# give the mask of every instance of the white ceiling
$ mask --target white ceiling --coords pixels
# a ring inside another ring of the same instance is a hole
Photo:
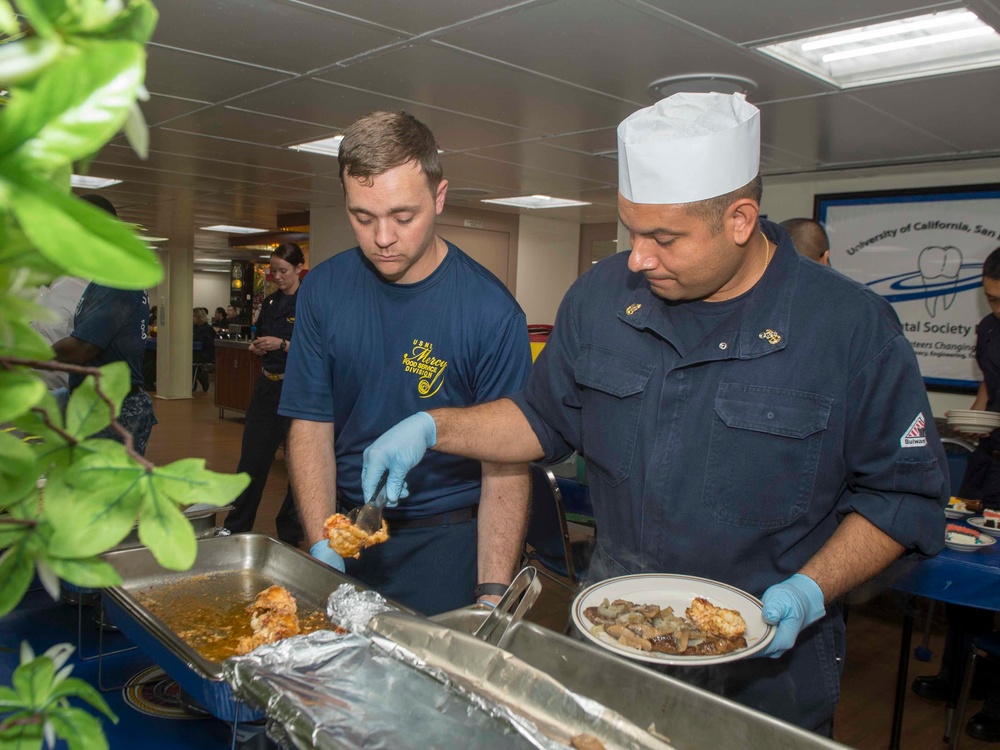
[[[311,205],[343,205],[335,158],[287,150],[288,145],[337,134],[359,116],[376,109],[406,109],[428,124],[438,139],[454,205],[480,205],[477,198],[540,193],[590,201],[591,207],[544,212],[583,221],[614,221],[617,173],[614,128],[626,115],[653,102],[646,89],[654,79],[681,74],[718,73],[749,77],[759,85],[749,99],[762,109],[762,171],[765,176],[847,168],[1000,156],[1000,68],[842,91],[752,50],[762,42],[965,5],[1000,29],[999,0],[922,3],[899,0],[764,0],[754,3],[733,0],[435,0],[159,0],[160,22],[149,49],[147,85],[152,97],[143,107],[150,129],[150,158],[143,163],[119,137],[99,154],[89,173],[125,181],[102,192],[116,204],[123,219],[142,223],[151,233],[169,236],[183,205],[193,203],[194,227],[220,223],[276,228],[276,216],[308,210]],[[225,248],[226,236],[196,231],[196,249]],[[485,191],[474,198],[458,199],[462,189]]]

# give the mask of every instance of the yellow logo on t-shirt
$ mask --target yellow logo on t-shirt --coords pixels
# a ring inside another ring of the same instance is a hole
[[[419,376],[417,388],[421,398],[428,398],[436,394],[443,384],[443,373],[449,362],[432,356],[433,347],[432,343],[414,339],[412,352],[403,355],[402,362],[407,373],[413,373]]]

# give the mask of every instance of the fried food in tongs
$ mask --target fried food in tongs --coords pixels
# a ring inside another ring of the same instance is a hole
[[[329,541],[329,546],[342,557],[349,557],[358,559],[362,550],[377,544],[387,541],[389,537],[386,521],[382,520],[380,528],[373,533],[369,534],[354,524],[345,515],[338,513],[329,517],[324,524],[323,534]]]

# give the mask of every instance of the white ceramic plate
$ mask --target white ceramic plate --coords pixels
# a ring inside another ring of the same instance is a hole
[[[959,543],[951,541],[946,532],[945,543],[946,547],[955,551],[962,552],[974,552],[988,548],[996,543],[996,539],[991,536],[980,536],[981,544],[976,545]]]
[[[947,507],[944,511],[947,518],[954,519],[962,519],[975,515],[975,511],[969,511]]]
[[[588,640],[616,654],[649,663],[682,666],[712,665],[743,659],[764,649],[776,634],[776,627],[763,621],[761,601],[740,589],[708,579],[690,576],[665,574],[640,574],[609,579],[593,585],[581,592],[574,601],[571,614],[576,627]],[[625,599],[637,604],[653,604],[663,608],[670,606],[678,616],[682,616],[695,597],[703,597],[716,606],[739,611],[747,625],[747,647],[727,654],[708,656],[689,656],[642,651],[621,645],[608,636],[595,636],[590,631],[592,624],[583,614],[586,607],[599,606],[603,600]]]
[[[978,516],[966,519],[969,524],[983,533],[992,537],[996,537],[1000,536],[1000,529],[988,527],[985,526],[985,518],[981,516]]]

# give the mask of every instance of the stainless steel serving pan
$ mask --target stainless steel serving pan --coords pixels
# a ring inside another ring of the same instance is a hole
[[[199,540],[196,561],[189,571],[180,572],[163,569],[146,547],[110,551],[102,557],[115,567],[123,582],[121,586],[105,589],[105,607],[107,615],[137,646],[153,659],[183,688],[219,719],[231,722],[237,715],[231,691],[222,674],[221,664],[206,659],[142,603],[152,598],[161,602],[195,599],[205,601],[219,600],[222,612],[225,601],[249,603],[258,592],[271,585],[281,584],[296,597],[300,611],[325,611],[326,597],[340,584],[352,580],[298,550],[272,538],[258,534],[240,534]],[[263,714],[241,705],[238,716],[240,721],[261,719]]]
[[[642,728],[654,727],[657,736],[664,738],[677,750],[834,750],[845,746],[587,644],[523,620],[508,631],[505,649],[528,664],[546,673],[574,693],[584,696],[612,709]],[[433,620],[450,628],[467,633],[475,632],[488,613],[479,608],[469,607],[436,616]]]

